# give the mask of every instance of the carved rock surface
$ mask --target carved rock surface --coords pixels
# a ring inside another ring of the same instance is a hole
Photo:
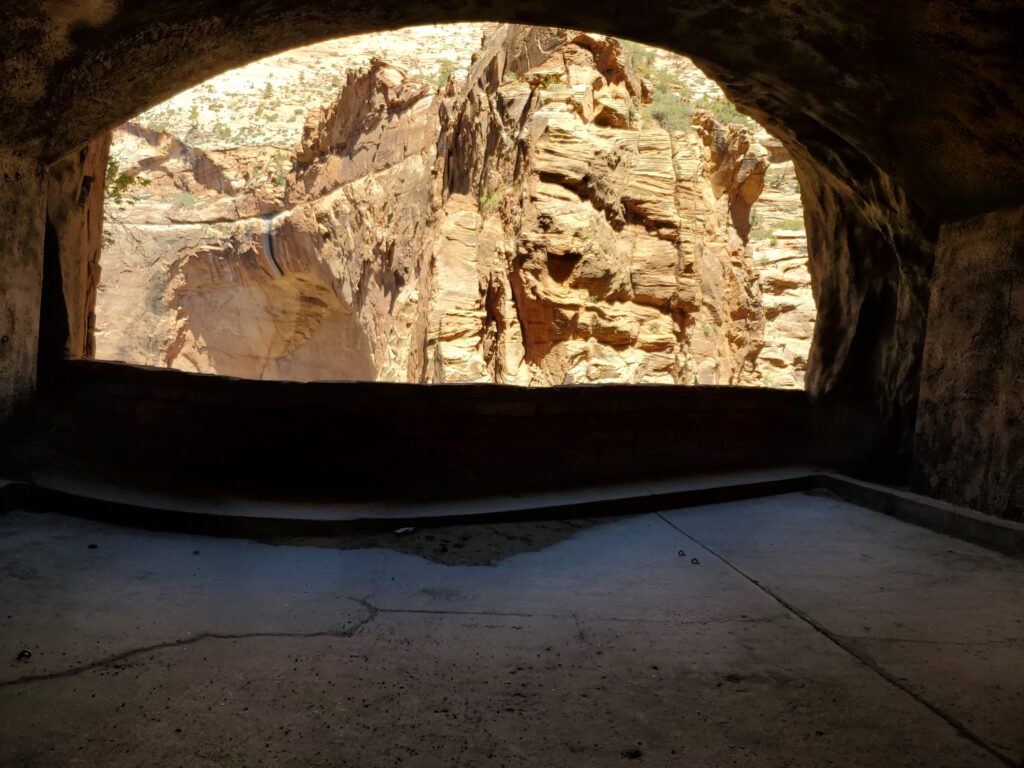
[[[529,385],[599,382],[801,385],[814,317],[802,230],[781,229],[757,240],[756,217],[779,224],[801,214],[789,158],[757,143],[747,127],[718,125],[710,113],[697,112],[692,130],[668,132],[643,113],[647,90],[615,38],[549,28],[492,27],[464,82],[450,81],[444,92],[381,60],[348,75],[336,101],[309,114],[299,148],[266,147],[205,151],[131,124],[115,132],[115,151],[153,180],[138,204],[126,210],[116,247],[104,253],[96,356],[214,373],[259,378],[493,382]],[[765,189],[765,173],[789,168],[788,188]]]

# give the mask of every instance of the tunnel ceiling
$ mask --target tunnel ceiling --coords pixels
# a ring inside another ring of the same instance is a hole
[[[0,54],[0,74],[5,92],[0,108],[0,146],[51,160],[144,109],[216,73],[284,49],[330,37],[424,23],[483,20],[562,25],[629,37],[691,56],[725,87],[732,100],[799,150],[802,146],[837,183],[874,174],[882,185],[893,183],[935,220],[954,219],[1024,200],[1024,151],[1019,126],[1024,115],[1024,77],[1019,60],[1024,41],[1024,9],[1019,2],[874,2],[766,0],[649,0],[640,13],[624,14],[621,1],[594,0],[545,3],[534,0],[409,2],[400,0],[69,0],[26,0],[7,12],[8,39]]]

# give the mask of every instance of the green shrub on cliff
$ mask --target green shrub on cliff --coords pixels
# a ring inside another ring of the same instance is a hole
[[[134,205],[141,199],[137,192],[150,185],[151,181],[146,177],[121,172],[119,160],[112,156],[107,159],[104,182],[103,226],[102,245],[106,247],[112,246],[116,241],[115,230],[120,223],[118,214],[126,208]]]
[[[693,113],[693,106],[671,91],[663,91],[654,93],[652,102],[647,106],[646,113],[655,120],[667,131],[673,132],[686,130],[690,125]]]
[[[621,40],[623,48],[629,56],[633,68],[636,73],[641,76],[646,76],[653,65],[656,55],[654,50],[648,46],[628,40]]]
[[[481,214],[486,218],[495,212],[503,196],[499,190],[493,190],[485,189],[479,196],[478,203]]]
[[[692,94],[686,83],[681,81],[676,73],[666,68],[658,67],[648,70],[653,90],[652,100],[646,109],[645,114],[653,118],[666,130],[672,132],[686,130],[691,124],[693,109],[691,102]]]
[[[183,191],[175,195],[170,202],[173,207],[179,209],[189,209],[194,207],[196,203],[196,200],[193,194],[187,191]]]
[[[753,120],[739,112],[733,103],[724,97],[711,98],[705,95],[696,105],[700,109],[710,111],[718,122],[724,124],[737,124],[752,128],[755,124]]]
[[[442,59],[436,77],[436,85],[439,90],[444,90],[450,78],[455,70],[455,64],[453,61],[446,59]]]

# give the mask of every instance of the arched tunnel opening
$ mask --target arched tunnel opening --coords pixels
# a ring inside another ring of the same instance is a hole
[[[695,34],[674,39],[663,31],[619,21],[612,26],[597,13],[585,17],[593,29],[622,34],[689,53],[739,107],[773,134],[792,158],[804,204],[811,279],[818,307],[813,340],[806,352],[806,387],[816,415],[808,424],[819,459],[870,477],[927,489],[939,482],[914,455],[914,444],[937,455],[942,449],[926,447],[935,430],[917,418],[930,274],[939,225],[965,186],[979,187],[978,200],[1009,182],[1004,174],[994,186],[963,183],[953,189],[924,179],[936,171],[932,155],[920,160],[930,171],[889,173],[903,161],[891,145],[870,139],[865,113],[834,115],[865,137],[851,141],[827,126],[834,111],[826,102],[838,84],[855,91],[853,75],[844,79],[831,68],[808,69],[789,58],[722,44],[725,34],[740,34],[734,19],[715,31],[700,12],[679,22],[694,25]],[[642,324],[589,309],[594,292],[587,290],[586,308],[576,313],[541,306],[541,322],[520,327],[537,329],[532,349],[505,348],[499,339],[484,338],[489,351],[465,362],[469,373],[456,371],[454,380],[514,380],[555,384],[584,381],[681,381],[705,384],[798,384],[804,362],[787,350],[768,365],[747,352],[761,343],[738,307],[739,323],[694,321],[672,323],[676,349],[656,327],[654,335],[669,354],[642,354],[624,363],[620,354],[601,359],[604,348],[640,343]],[[353,318],[350,307],[333,307],[319,295],[322,284],[308,287],[306,306],[283,312],[284,341],[273,323],[256,324],[210,347],[202,340],[218,326],[190,328],[184,303],[157,294],[169,286],[154,286],[134,308],[141,321],[130,330],[145,336],[150,317],[168,316],[167,310],[139,314],[138,307],[165,304],[187,317],[172,319],[133,351],[122,337],[100,355],[166,365],[169,356],[191,370],[215,369],[208,352],[226,347],[220,366],[228,374],[309,379],[308,361],[283,360],[284,365],[253,363],[251,345],[278,346],[287,359],[295,339],[304,340],[311,332],[302,315],[326,302],[342,342],[337,349],[318,352],[316,343],[303,345],[312,357],[348,358],[362,379],[436,380],[450,369],[444,343],[420,343],[440,328],[409,330],[417,351],[412,361],[390,360],[391,370],[382,376],[381,338],[366,339],[364,318]],[[287,35],[264,36],[258,14],[223,36],[218,58],[199,54],[165,77],[167,61],[141,65],[152,46],[140,46],[131,65],[132,88],[108,90],[75,110],[81,124],[105,129],[212,73],[343,29],[347,32],[398,25],[366,19],[339,21],[315,6],[288,11]],[[102,281],[96,254],[103,237],[94,220],[84,232],[82,211],[54,198],[49,211],[68,225],[65,271],[78,273],[75,280],[65,280],[72,322],[64,352],[73,359],[93,355],[95,314],[89,298]],[[50,148],[39,148],[52,159],[49,187],[52,191],[66,173],[68,188],[60,193],[77,200],[84,192],[74,184],[102,176],[103,168],[83,168],[106,153],[93,142],[92,152],[64,155],[56,146],[86,139],[79,126],[55,122]],[[859,317],[867,296],[884,282],[898,298],[892,323],[883,327]],[[497,310],[510,297],[488,286],[481,338],[506,335],[516,324]],[[603,335],[595,350],[563,350],[566,334],[576,341]],[[702,359],[680,361],[679,347],[720,346]],[[174,198],[178,219],[192,214],[191,193],[184,190]],[[741,237],[765,234],[755,221],[736,222]],[[684,309],[696,291],[682,290],[678,282],[672,299]],[[912,119],[900,102],[889,113],[897,120]],[[478,208],[496,192],[483,188],[474,196]],[[664,286],[655,286],[650,304],[663,303]],[[465,356],[464,342],[447,345],[455,357]],[[793,50],[819,45],[797,37]],[[65,94],[57,88],[52,97],[79,98],[85,91]],[[437,21],[409,14],[403,21]],[[871,338],[857,338],[858,329],[870,329]],[[810,104],[810,94],[821,94],[826,100]],[[854,362],[848,354],[853,349],[865,350]],[[449,326],[459,335],[461,320]]]
[[[715,31],[700,13],[684,22],[702,33],[685,37],[685,45],[643,25],[632,37],[688,52],[744,111],[770,130],[793,160],[805,212],[811,279],[818,307],[813,340],[806,352],[806,385],[816,412],[808,427],[817,442],[814,449],[826,464],[841,465],[870,478],[913,484],[922,491],[939,482],[913,454],[914,444],[937,455],[942,449],[927,447],[935,430],[917,418],[930,275],[939,222],[959,192],[902,171],[899,184],[884,168],[898,168],[902,157],[869,138],[851,142],[825,125],[830,106],[806,101],[811,94],[835,94],[837,83],[849,89],[857,78],[799,66],[792,59],[721,44],[722,35],[738,32],[735,19]],[[308,299],[290,310],[277,311],[284,333],[272,322],[233,326],[219,342],[208,346],[204,340],[224,325],[203,326],[202,312],[192,328],[188,306],[196,296],[163,297],[170,285],[148,284],[145,299],[134,303],[131,331],[144,337],[154,318],[164,318],[154,340],[140,341],[138,350],[122,337],[99,354],[164,365],[176,359],[184,368],[277,378],[310,378],[309,361],[288,359],[297,339],[311,358],[347,359],[357,378],[420,381],[437,380],[456,367],[455,380],[489,380],[557,384],[582,381],[681,381],[705,384],[799,383],[802,353],[778,355],[769,367],[750,352],[761,344],[743,307],[730,307],[738,322],[726,323],[720,311],[707,321],[686,310],[705,306],[700,294],[677,279],[667,306],[676,316],[668,329],[608,313],[601,291],[585,290],[574,300],[587,302],[581,311],[540,305],[538,323],[519,322],[521,340],[502,341],[516,329],[515,319],[499,306],[517,297],[511,281],[503,297],[501,281],[488,288],[482,329],[475,330],[487,352],[466,355],[466,339],[437,340],[445,333],[428,321],[411,324],[409,360],[385,360],[388,342],[375,326],[369,340],[364,328],[384,314],[379,309],[357,319],[351,308],[322,295],[323,279],[285,291]],[[95,317],[91,299],[102,279],[97,260],[103,237],[94,213],[99,186],[89,196],[86,183],[103,175],[102,159],[102,137],[51,164],[49,216],[65,234],[62,255],[71,324],[64,353],[72,358],[94,355]],[[141,46],[132,63],[132,88],[108,91],[75,110],[82,126],[108,127],[138,110],[211,73],[293,44],[321,38],[341,24],[315,6],[288,11],[287,34],[268,38],[257,33],[259,14],[219,39],[239,42],[221,47],[219,59],[201,54],[164,78],[165,61],[139,66],[152,47]],[[859,314],[880,284],[898,298],[891,322],[882,326]],[[322,310],[332,317],[339,345],[318,352],[307,315]],[[641,345],[641,330],[664,349],[623,361],[621,354],[602,355],[609,348]],[[50,157],[61,156],[56,144],[84,139],[79,126],[59,122],[53,125]],[[171,199],[179,220],[192,215],[192,193],[184,189]],[[617,22],[615,30],[594,13],[592,28],[631,34],[632,24]],[[478,209],[499,201],[494,189],[480,188],[474,197]],[[742,239],[765,229],[732,217],[731,223]],[[665,302],[666,286],[654,284],[645,299],[649,306]],[[282,360],[268,365],[253,360],[253,343]],[[351,19],[349,31],[395,24]],[[836,116],[863,133],[864,114]],[[681,352],[702,346],[720,348],[687,361]],[[457,337],[466,334],[464,317],[448,325]],[[249,251],[267,251],[276,238],[269,236]],[[596,342],[596,349],[572,349],[565,336],[578,344]],[[890,115],[905,118],[903,104],[896,104]],[[774,79],[766,72],[773,67],[788,74]],[[811,44],[797,37],[794,51]],[[1008,179],[983,188],[988,194]],[[935,165],[930,154],[918,164]],[[189,281],[179,275],[177,290]],[[256,305],[269,302],[256,293]],[[864,350],[854,361],[849,351]],[[858,328],[872,335],[859,339]],[[110,109],[94,112],[105,101]],[[429,21],[408,15],[406,21]],[[793,85],[807,79],[802,91]]]
[[[230,71],[156,106],[114,131],[108,163],[104,243],[96,305],[96,358],[255,379],[502,383],[532,386],[596,383],[683,384],[802,388],[814,319],[802,208],[792,160],[781,143],[736,109],[690,60],[639,44],[561,29],[467,24],[407,29],[316,44]]]
[[[10,11],[10,43],[0,51],[0,512],[0,655],[0,764],[574,765],[675,764],[1021,765],[1024,682],[1024,513],[1019,280],[1024,182],[1021,9],[1007,1],[973,9],[946,0],[865,6],[653,0],[633,13],[611,3],[355,3],[350,0],[29,1]]]

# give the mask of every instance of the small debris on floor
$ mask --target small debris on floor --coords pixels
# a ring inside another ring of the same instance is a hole
[[[685,551],[683,549],[679,549],[681,550],[678,550],[678,556],[681,557],[685,557],[686,555]]]
[[[394,533],[396,535],[404,535],[412,532],[415,530],[414,527],[408,526],[406,527],[402,527],[395,530]]]
[[[18,653],[16,658],[20,661],[26,661],[32,658],[32,654],[31,650],[26,649],[21,649]]]
[[[699,559],[695,557],[696,558],[692,558],[691,563],[695,565],[699,565],[700,563]]]
[[[87,545],[87,548],[92,549],[97,549],[98,547],[98,545],[94,543],[91,543]]]
[[[621,754],[624,758],[632,760],[638,760],[642,758],[644,753],[639,749],[634,748],[632,749],[623,750]]]

